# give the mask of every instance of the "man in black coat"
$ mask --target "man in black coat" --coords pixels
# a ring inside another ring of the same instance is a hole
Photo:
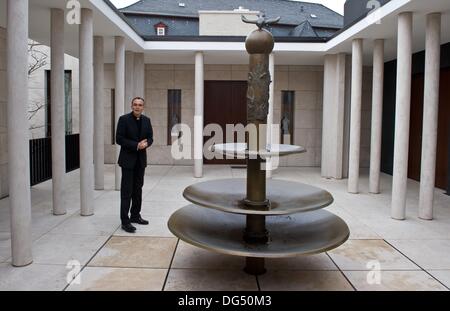
[[[146,149],[152,145],[153,141],[153,132],[151,122],[149,118],[142,114],[144,109],[145,100],[139,97],[133,99],[131,107],[133,112],[120,117],[117,125],[116,138],[116,143],[121,146],[121,149],[118,161],[119,166],[122,168],[121,191],[121,215],[122,229],[133,234],[136,230],[132,223],[144,225],[148,225],[148,221],[143,219],[140,214],[142,201],[142,188],[144,181],[145,169],[147,165],[147,156]],[[129,217],[130,207],[131,202],[131,217]]]

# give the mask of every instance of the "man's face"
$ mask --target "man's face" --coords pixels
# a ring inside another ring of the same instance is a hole
[[[139,99],[135,99],[132,104],[132,107],[131,107],[134,114],[138,116],[142,114],[144,109],[144,103],[143,101]]]

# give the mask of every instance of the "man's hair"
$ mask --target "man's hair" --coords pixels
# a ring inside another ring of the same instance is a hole
[[[143,101],[144,105],[145,104],[145,100],[141,97],[136,97],[132,99],[131,104],[132,106],[135,100],[139,100]]]

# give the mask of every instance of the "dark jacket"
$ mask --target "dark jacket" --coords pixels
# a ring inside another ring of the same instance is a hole
[[[146,149],[137,151],[138,142],[147,139],[149,148],[153,143],[153,132],[151,122],[147,116],[141,115],[141,134],[139,135],[138,127],[131,111],[131,113],[121,116],[118,121],[116,135],[116,143],[121,146],[121,149],[118,161],[120,167],[128,169],[132,169],[136,166],[136,161],[140,161],[141,167],[147,167],[147,156]]]

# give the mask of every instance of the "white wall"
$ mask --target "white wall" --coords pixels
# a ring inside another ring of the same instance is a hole
[[[323,102],[323,66],[275,66],[275,91],[274,120],[279,123],[281,118],[281,99],[283,90],[295,90],[295,120],[294,143],[306,147],[308,153],[280,158],[280,166],[296,166],[317,167],[321,165]],[[194,110],[194,65],[151,65],[147,64],[146,69],[146,112],[151,118],[154,130],[154,144],[149,150],[149,164],[184,165],[193,164],[192,160],[174,161],[171,155],[171,146],[167,146],[166,138],[167,124],[167,89],[182,89],[182,122],[193,128]],[[361,159],[361,166],[368,166],[370,150],[370,124],[371,78],[370,68],[366,68],[364,76],[363,103],[363,119]],[[106,64],[105,72],[105,163],[114,163],[114,151],[111,141],[111,102],[110,93],[114,85],[114,65]],[[205,65],[205,80],[236,80],[247,81],[248,65]],[[192,149],[191,144],[184,147]]]
[[[199,32],[200,36],[246,36],[257,28],[256,25],[252,24],[243,23],[241,19],[242,14],[252,20],[256,20],[256,16],[259,12],[233,11],[199,11]]]

